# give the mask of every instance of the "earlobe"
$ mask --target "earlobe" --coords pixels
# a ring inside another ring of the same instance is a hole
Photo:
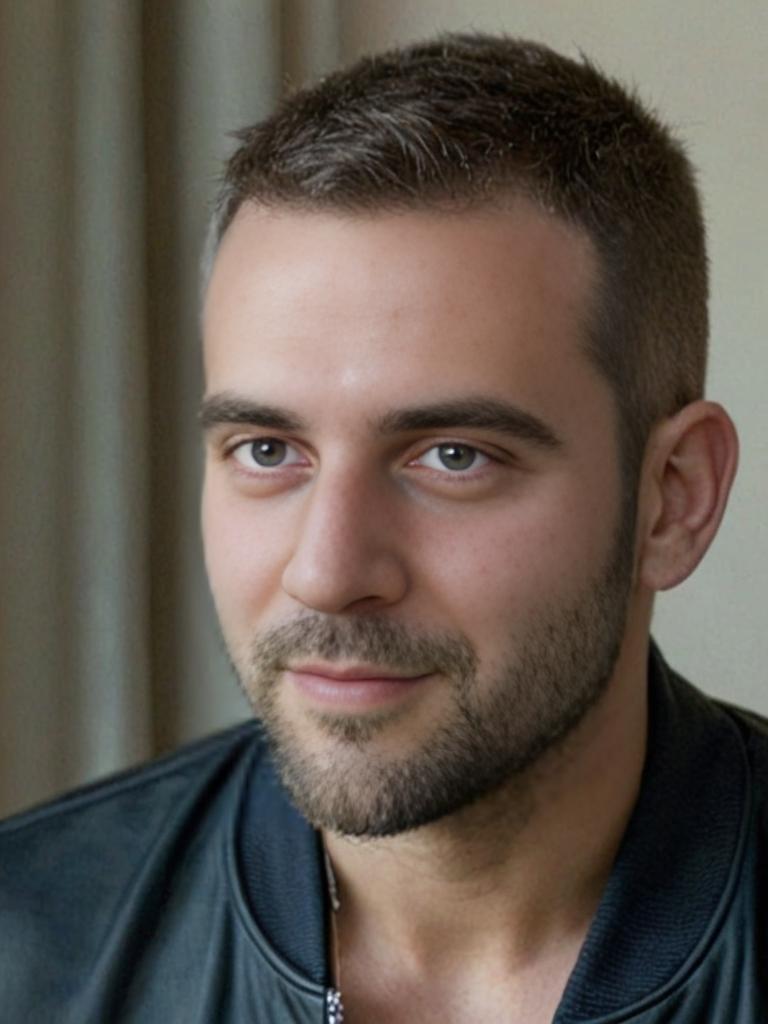
[[[649,441],[643,470],[641,522],[642,530],[638,577],[643,585],[654,591],[669,589],[680,583],[694,570],[712,542],[723,516],[738,460],[738,439],[732,420],[719,404],[702,400],[690,404],[655,428]]]

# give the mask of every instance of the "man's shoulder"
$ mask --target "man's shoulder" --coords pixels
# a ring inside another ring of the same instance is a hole
[[[187,744],[155,760],[113,774],[75,789],[47,802],[16,814],[0,822],[0,856],[6,865],[15,847],[29,852],[37,840],[55,836],[57,844],[69,841],[80,845],[86,837],[97,840],[101,836],[114,842],[116,826],[122,826],[135,837],[143,834],[149,837],[168,817],[203,799],[210,801],[229,790],[238,766],[256,748],[261,747],[261,732],[256,722],[249,721]]]
[[[238,923],[248,916],[233,844],[253,774],[270,779],[261,728],[253,721],[184,747],[162,759],[87,786],[0,823],[0,932],[7,941],[0,966],[0,1019],[71,1022],[197,1019],[196,1011],[215,991],[246,986],[233,1005],[246,1005],[253,985],[272,978],[260,959],[254,967],[255,927]],[[211,949],[228,951],[226,956],[211,955]]]
[[[718,699],[712,702],[731,719],[738,729],[742,737],[752,776],[757,786],[765,795],[765,813],[768,817],[768,717],[750,709],[735,705]]]
[[[727,714],[736,721],[744,732],[749,742],[753,742],[759,750],[768,749],[768,718],[757,711],[727,702],[720,699],[713,698],[714,703]]]
[[[744,767],[746,806],[751,807],[752,826],[756,829],[756,836],[768,855],[768,717],[757,711],[705,693],[690,687],[696,695],[698,701],[707,706],[713,718],[728,721],[730,728],[738,737],[738,744],[732,748],[732,755],[728,763],[728,771],[740,774],[739,763]]]
[[[709,730],[715,722],[729,720],[741,736],[742,745],[749,759],[764,762],[768,755],[768,717],[752,709],[731,702],[709,693],[694,682],[690,681],[665,663],[656,651],[657,663],[662,665],[662,675],[671,685],[671,690],[683,711],[683,718],[687,719],[691,713],[696,713],[707,725],[705,729]]]
[[[705,774],[710,779],[708,786],[723,786],[722,800],[726,799],[726,790],[730,790],[729,800],[743,809],[739,819],[748,832],[750,820],[760,841],[768,844],[768,716],[711,694],[688,681],[663,662],[658,652],[654,651],[650,678],[656,685],[652,691],[660,701],[662,715],[667,721],[667,748],[673,763],[678,764],[686,749],[694,767],[688,783],[698,788]]]

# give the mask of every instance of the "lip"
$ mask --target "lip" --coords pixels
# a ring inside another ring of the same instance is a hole
[[[360,712],[380,708],[408,698],[430,677],[431,673],[414,676],[399,674],[371,664],[337,665],[316,664],[302,664],[289,667],[285,672],[286,681],[298,690],[304,699],[315,705],[323,706],[340,711]]]
[[[287,665],[288,671],[296,674],[317,676],[340,682],[351,681],[357,682],[367,680],[398,680],[405,681],[423,677],[394,672],[369,663],[356,663],[345,665],[314,663],[302,663],[295,665]]]

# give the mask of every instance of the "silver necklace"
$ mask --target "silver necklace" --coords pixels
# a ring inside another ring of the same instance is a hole
[[[327,989],[326,996],[327,1024],[343,1024],[344,1016],[344,1011],[340,993],[336,988]]]
[[[324,861],[327,887],[331,909],[331,944],[332,972],[335,985],[326,991],[327,1024],[343,1024],[344,1016],[344,1010],[340,988],[341,984],[341,961],[337,921],[337,916],[340,906],[338,891],[338,885],[326,847],[323,842]]]

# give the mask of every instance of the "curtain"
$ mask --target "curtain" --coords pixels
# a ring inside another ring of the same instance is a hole
[[[334,2],[244,0],[0,0],[0,735],[0,815],[27,805],[88,779],[137,762],[248,713],[222,651],[204,578],[198,524],[201,453],[196,417],[200,394],[198,260],[209,205],[231,130],[268,114],[285,85],[330,67],[337,60],[337,14]]]

